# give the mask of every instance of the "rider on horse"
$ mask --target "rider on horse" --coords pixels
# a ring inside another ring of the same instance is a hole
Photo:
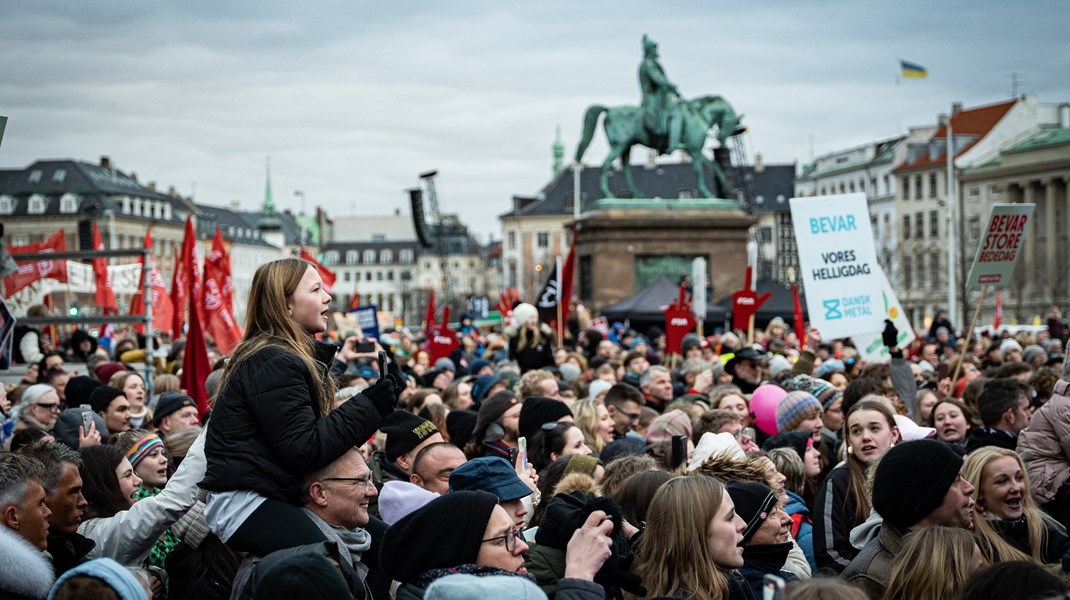
[[[639,68],[638,76],[642,94],[641,106],[643,110],[644,125],[651,131],[663,136],[668,135],[668,145],[657,149],[662,152],[670,152],[677,149],[683,149],[680,143],[681,115],[676,100],[680,95],[678,89],[666,76],[664,70],[658,61],[657,43],[644,35],[642,41],[644,56]]]

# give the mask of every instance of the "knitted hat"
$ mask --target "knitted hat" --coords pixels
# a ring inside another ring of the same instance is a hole
[[[1001,360],[1005,360],[1007,353],[1012,350],[1016,350],[1022,353],[1022,346],[1017,341],[1012,338],[1009,338],[1002,341],[999,347],[999,351]]]
[[[121,397],[125,397],[123,391],[106,385],[103,385],[93,390],[88,399],[93,411],[98,413],[105,412],[113,400]]]
[[[802,460],[804,459],[807,449],[813,445],[813,435],[809,432],[789,431],[780,433],[766,440],[761,447],[763,451],[767,451],[778,448],[790,448],[794,450]]]
[[[435,361],[433,368],[442,371],[449,371],[456,374],[456,367],[454,363],[450,358],[446,357],[442,357]]]
[[[569,457],[569,460],[563,472],[562,477],[572,473],[581,473],[589,476],[594,477],[594,473],[597,467],[600,463],[599,459],[592,456],[580,454],[574,454]]]
[[[837,372],[846,373],[846,367],[842,360],[830,358],[822,363],[818,368],[815,375],[819,378],[831,373]]]
[[[385,418],[380,428],[387,436],[385,447],[385,453],[388,460],[394,461],[400,456],[415,448],[425,440],[439,431],[435,424],[412,413],[401,409],[395,409],[393,413]]]
[[[501,377],[494,375],[485,375],[483,376],[479,376],[475,381],[472,388],[472,398],[476,403],[480,403],[492,387],[501,381]]]
[[[483,402],[479,408],[477,420],[473,433],[473,437],[478,440],[489,441],[495,440],[486,440],[485,436],[491,426],[500,420],[503,414],[513,406],[520,402],[515,395],[510,392],[503,391],[494,394]],[[496,439],[501,439],[500,436]]]
[[[54,598],[57,591],[70,579],[80,576],[86,576],[100,580],[113,590],[117,596],[123,600],[146,597],[144,589],[131,571],[111,558],[98,558],[78,565],[62,574],[56,581],[48,598]]]
[[[439,495],[407,481],[389,481],[384,483],[378,499],[378,507],[382,520],[388,524],[392,525],[406,516],[421,508]]]
[[[874,509],[883,517],[884,521],[904,531],[924,518],[941,505],[947,492],[958,477],[964,461],[945,443],[933,440],[919,440],[900,444],[889,449],[878,464],[873,483],[872,498]]]
[[[821,412],[821,405],[817,398],[808,392],[802,391],[789,392],[777,405],[776,416],[777,430],[783,432],[794,430],[803,421],[806,416],[814,411]]]
[[[172,414],[187,406],[196,407],[196,404],[190,396],[174,391],[161,394],[157,403],[153,421],[154,426],[159,427],[163,418]]]
[[[398,521],[388,528],[382,543],[380,564],[388,576],[403,583],[415,583],[420,574],[432,569],[446,568],[475,563],[492,513],[498,502],[493,494],[480,491],[457,491],[434,499],[422,508]]]
[[[526,303],[522,303],[513,308],[513,315],[518,325],[523,326],[529,318],[533,317],[538,318],[538,310],[532,304]]]
[[[463,448],[471,439],[478,418],[477,413],[469,410],[451,410],[446,417],[446,426],[450,441],[452,443],[458,447]]]
[[[539,397],[529,397],[524,401],[519,418],[519,434],[529,439],[537,433],[543,424],[555,422],[561,418],[572,414],[568,406],[563,402],[551,398]]]
[[[127,451],[126,456],[134,469],[157,448],[164,449],[163,441],[155,433],[150,433],[138,441]]]
[[[479,457],[468,461],[455,468],[449,476],[449,491],[480,490],[494,494],[502,503],[526,497],[534,493],[518,476],[514,468],[504,458],[494,457]]]
[[[646,445],[642,440],[627,436],[611,442],[605,446],[599,455],[599,459],[606,465],[621,457],[634,455],[641,456],[646,454],[650,451],[650,446]]]
[[[647,432],[647,442],[652,444],[663,442],[670,442],[673,436],[678,435],[686,435],[690,437],[692,433],[692,426],[690,418],[686,413],[679,409],[675,409],[656,418],[651,424]]]
[[[702,348],[704,342],[695,333],[688,333],[683,338],[681,342],[681,352],[686,355],[687,351],[693,348]]]
[[[775,378],[782,373],[786,371],[790,371],[793,367],[786,357],[779,355],[775,355],[770,358],[768,366],[769,373],[771,378]]]
[[[803,374],[793,377],[782,385],[787,391],[805,391],[816,397],[821,404],[823,409],[826,410],[839,399],[842,398],[842,392],[826,381]]]
[[[590,383],[588,390],[588,397],[592,399],[597,398],[598,395],[605,391],[609,390],[614,385],[601,379],[598,379]]]
[[[115,362],[108,362],[99,364],[95,372],[98,380],[99,380],[106,385],[116,373],[127,370],[126,366],[121,363]]]
[[[717,433],[707,432],[702,435],[696,447],[692,459],[687,468],[688,472],[694,471],[711,456],[726,453],[733,458],[740,460],[745,460],[745,454],[736,439],[732,434],[725,432]]]
[[[266,557],[255,567],[245,591],[249,596],[258,600],[289,600],[296,597],[317,598],[346,598],[352,596],[347,581],[353,574],[349,566],[338,560],[338,552],[334,542],[321,542],[277,551]]]
[[[422,597],[426,600],[483,600],[490,598],[497,600],[534,600],[547,597],[534,582],[526,577],[519,577],[512,575],[472,575],[457,573],[438,578],[428,585]]]
[[[724,487],[735,505],[735,512],[746,522],[746,527],[743,532],[743,543],[748,542],[771,514],[777,503],[777,497],[767,486],[754,482],[728,481]]]
[[[561,378],[565,383],[570,383],[581,375],[581,370],[576,364],[569,362],[560,364],[558,368],[561,374]]]
[[[470,363],[468,371],[470,375],[476,375],[484,368],[492,365],[490,362],[484,359],[475,359]]]
[[[1027,345],[1022,352],[1023,361],[1030,364],[1035,358],[1042,355],[1046,355],[1046,353],[1042,347],[1038,345]]]
[[[77,407],[83,405],[90,405],[90,395],[93,390],[105,384],[87,376],[76,376],[69,379],[65,388],[65,393],[66,403],[68,407]]]

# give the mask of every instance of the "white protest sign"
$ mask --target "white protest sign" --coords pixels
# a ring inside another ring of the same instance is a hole
[[[865,194],[791,198],[790,204],[801,272],[811,324],[827,339],[844,338],[860,333],[882,330],[881,282]]]
[[[989,285],[1006,286],[1009,282],[1035,206],[1034,204],[994,204],[967,280],[967,287],[976,287],[980,285]]]
[[[897,346],[903,349],[916,338],[913,329],[886,275],[879,266],[874,266],[880,273],[883,286],[881,296],[882,318],[890,319],[898,330]],[[890,355],[888,349],[883,343],[881,332],[872,333],[855,334],[852,338],[863,359],[873,363],[881,363],[890,361]]]

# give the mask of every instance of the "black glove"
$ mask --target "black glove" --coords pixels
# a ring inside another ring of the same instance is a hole
[[[396,361],[392,360],[388,362],[386,352],[379,352],[378,356],[379,362],[380,372],[383,378],[389,378],[394,384],[398,394],[405,389],[406,385],[403,375]]]
[[[647,596],[647,590],[642,584],[642,578],[631,570],[631,566],[634,559],[634,553],[620,558],[614,557],[608,558],[593,578],[595,582],[603,585],[607,592],[607,598],[611,587],[626,591],[635,596],[643,597]]]
[[[392,379],[388,376],[380,378],[374,385],[369,387],[362,392],[373,404],[380,415],[384,418],[392,413],[396,407],[398,402],[398,394],[397,389]]]
[[[898,344],[898,334],[899,332],[891,320],[885,319],[885,326],[881,335],[883,344],[889,348],[895,348]]]

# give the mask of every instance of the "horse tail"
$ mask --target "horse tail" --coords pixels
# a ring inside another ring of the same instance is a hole
[[[590,105],[585,114],[583,132],[581,140],[577,148],[574,161],[579,162],[592,140],[599,116],[608,110],[607,107],[600,105]]]

